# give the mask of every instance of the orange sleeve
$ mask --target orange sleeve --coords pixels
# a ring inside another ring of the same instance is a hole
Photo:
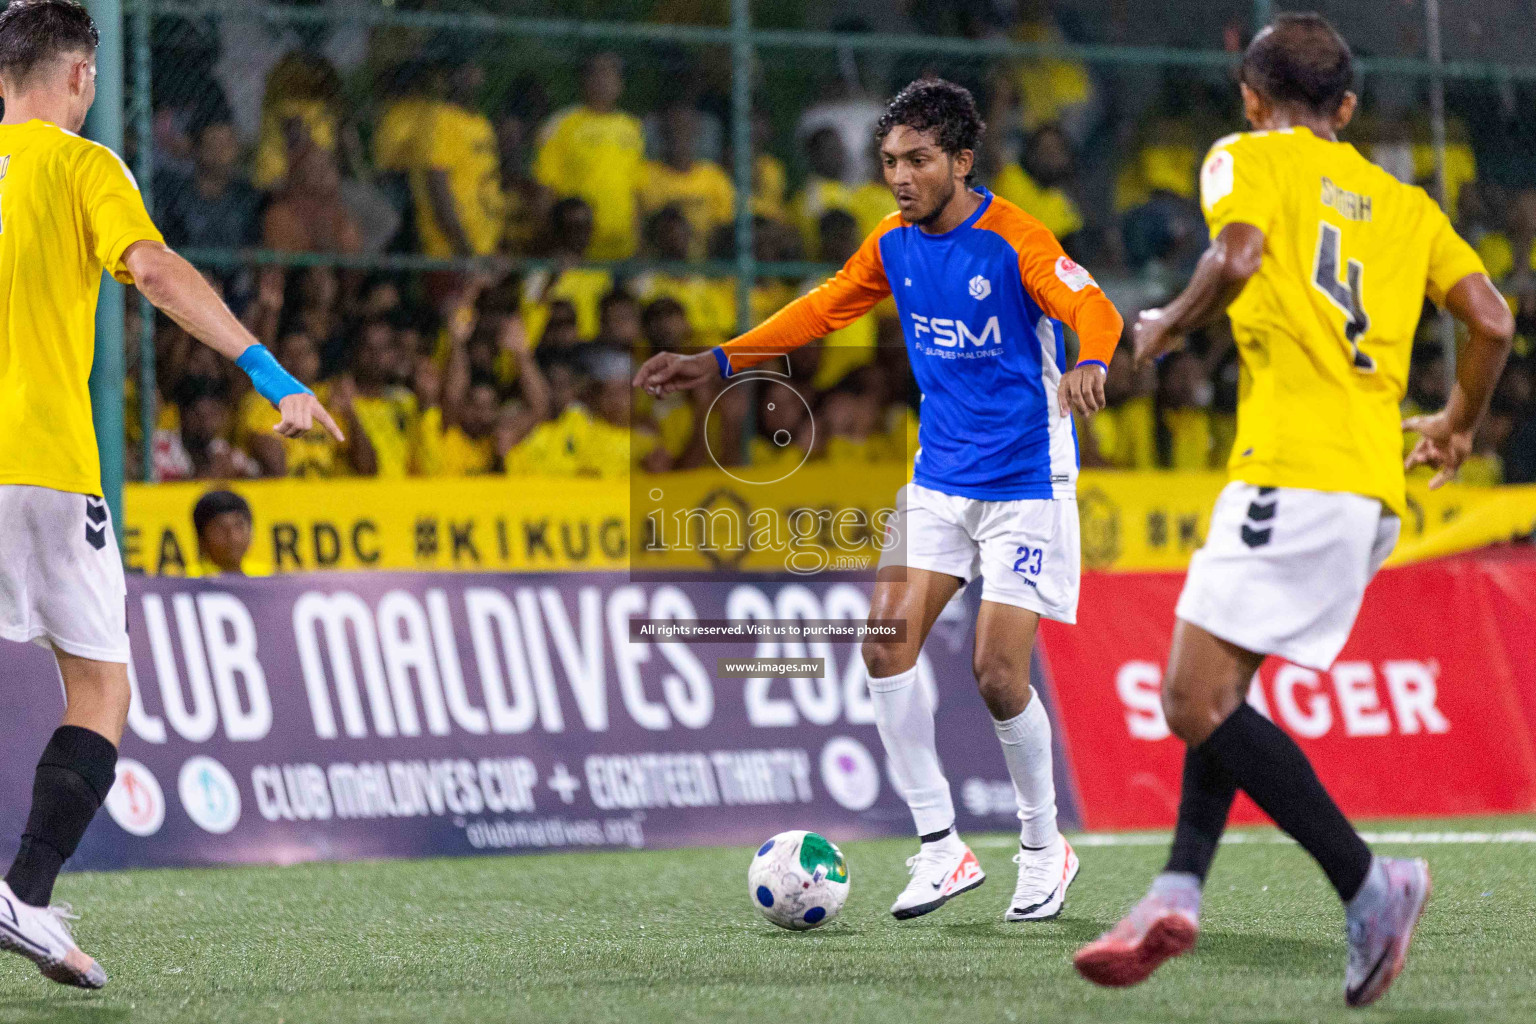
[[[823,284],[786,305],[763,323],[715,350],[725,377],[829,334],[856,321],[891,293],[879,251],[879,240],[886,232],[899,225],[899,217],[893,213],[876,229],[837,273]]]
[[[1022,281],[1027,291],[1048,315],[1070,326],[1079,338],[1078,366],[1095,361],[1106,369],[1124,330],[1122,317],[1088,271],[1069,258],[1054,235],[1042,225],[1035,224],[1023,230],[1016,241]]]

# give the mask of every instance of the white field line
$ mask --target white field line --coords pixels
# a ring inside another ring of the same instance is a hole
[[[1536,830],[1496,831],[1446,831],[1416,832],[1408,831],[1362,832],[1361,836],[1367,843],[1389,845],[1451,845],[1536,844]],[[1083,833],[1070,836],[1074,847],[1101,847],[1166,846],[1172,839],[1171,832],[1135,832],[1131,833]],[[1221,841],[1223,845],[1268,845],[1291,844],[1293,839],[1277,831],[1255,832],[1238,832],[1225,833]],[[1012,847],[1015,842],[1012,838],[991,836],[978,838],[972,845],[988,848]]]

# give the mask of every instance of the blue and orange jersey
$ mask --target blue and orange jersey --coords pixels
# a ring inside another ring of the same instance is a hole
[[[1074,329],[1080,340],[1079,362],[1107,366],[1122,332],[1122,318],[1088,272],[1069,259],[1047,227],[1014,205],[981,188],[979,208],[955,229],[932,235],[892,214],[884,218],[834,278],[788,305],[763,324],[715,350],[725,377],[853,323],[888,295],[895,299],[914,376],[923,397],[914,482],[944,493],[984,500],[1074,497],[1078,464],[1076,437],[1070,416],[1060,414],[1056,387],[1066,366],[1063,321]]]

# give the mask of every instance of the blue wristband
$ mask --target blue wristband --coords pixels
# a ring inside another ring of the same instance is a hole
[[[236,360],[236,365],[246,373],[251,380],[257,392],[274,406],[278,406],[282,399],[294,394],[312,394],[312,392],[283,368],[264,345],[258,343],[250,346]]]
[[[1107,374],[1107,366],[1104,361],[1095,359],[1081,360],[1076,363],[1076,367],[1095,366],[1099,368]]]
[[[732,371],[729,359],[722,346],[717,346],[712,349],[712,353],[718,365],[722,379],[728,378],[732,376]]]

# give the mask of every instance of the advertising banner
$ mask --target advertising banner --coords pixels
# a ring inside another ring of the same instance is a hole
[[[811,463],[770,487],[714,469],[609,479],[494,476],[422,479],[261,480],[227,483],[130,484],[125,491],[125,561],[131,572],[173,576],[194,574],[198,558],[190,511],[199,497],[213,487],[229,487],[247,498],[254,512],[253,561],[275,573],[360,569],[495,571],[579,571],[609,569],[727,569],[756,572],[850,570],[872,566],[883,514],[909,474],[900,463]],[[1226,478],[1225,473],[1115,472],[1089,470],[1078,481],[1084,567],[1104,572],[1180,571],[1203,541],[1211,509]],[[1402,564],[1509,540],[1536,530],[1536,486],[1481,488],[1453,485],[1431,493],[1420,479],[1409,485],[1409,510],[1392,564]],[[702,542],[678,544],[681,537],[701,538]]]
[[[856,643],[775,639],[696,644],[638,639],[634,620],[862,624],[868,613],[868,585],[830,575],[807,581],[747,577],[685,586],[634,584],[621,574],[334,573],[206,580],[131,579],[129,613],[135,692],[115,788],[71,864],[77,868],[265,862],[758,842],[785,828],[810,828],[840,838],[911,833],[911,816],[891,786]],[[939,693],[938,737],[964,829],[1017,827],[1012,786],[969,667],[975,594],[956,600],[932,633],[919,678]],[[32,767],[61,710],[57,671],[41,648],[5,644],[0,700],[10,722],[0,799],[0,856],[10,857],[25,814]],[[806,659],[805,679],[753,675],[752,658]]]
[[[1536,632],[1536,561],[1465,557],[1384,570],[1372,583],[1350,640],[1330,672],[1317,672],[1272,658],[1264,664],[1250,692],[1250,702],[1296,739],[1346,813],[1366,817],[1475,814],[1536,810],[1536,754],[1532,743],[1536,690],[1529,651]],[[1175,821],[1184,746],[1170,735],[1161,710],[1160,688],[1183,577],[1173,574],[1084,574],[1079,628],[1042,625],[1042,649],[1052,680],[1085,826],[1093,830],[1169,826]],[[1264,820],[1254,805],[1240,797],[1233,821]]]

